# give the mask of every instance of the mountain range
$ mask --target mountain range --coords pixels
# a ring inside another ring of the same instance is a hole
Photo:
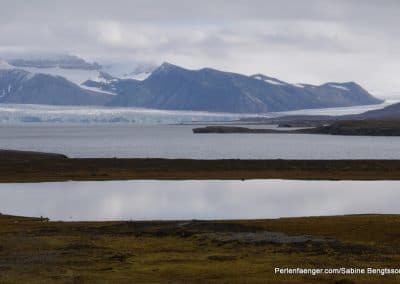
[[[65,79],[64,77],[38,73],[31,73],[23,70],[15,69],[0,70],[0,103],[38,104],[59,105],[103,105],[110,101],[110,95],[105,94],[81,88],[81,87]]]
[[[89,63],[79,58],[72,56],[49,60],[29,60],[17,59],[0,62],[0,103],[19,103],[59,105],[98,105],[112,107],[138,107],[169,110],[183,110],[240,113],[259,113],[314,108],[339,107],[360,105],[377,104],[383,101],[374,97],[356,83],[352,82],[341,83],[331,82],[320,85],[300,84],[292,84],[260,74],[249,76],[207,68],[196,70],[190,70],[168,63],[164,63],[156,68],[142,68],[138,71],[130,73],[129,79],[105,72],[105,68],[96,63]]]

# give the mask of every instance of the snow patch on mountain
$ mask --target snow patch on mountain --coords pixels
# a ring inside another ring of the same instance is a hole
[[[55,76],[60,76],[78,85],[80,85],[84,82],[88,80],[90,78],[96,78],[100,75],[98,70],[92,70],[72,69],[68,69],[56,67],[48,68],[26,67],[21,67],[23,68],[18,68],[32,73],[40,73]]]
[[[98,92],[111,95],[115,95],[115,93],[104,91],[98,88],[88,87],[82,84],[89,79],[94,81],[107,83],[109,82],[103,75],[101,71],[95,70],[73,69],[69,69],[57,67],[46,68],[28,67],[22,67],[18,70],[23,70],[30,73],[27,74],[27,80],[38,74],[44,74],[57,77],[57,76],[62,77],[84,89],[90,90],[91,91]]]
[[[327,86],[331,87],[347,91],[350,91],[350,89],[346,87],[339,85],[334,84],[330,84]]]
[[[268,79],[264,79],[264,83],[265,82],[276,85],[286,85],[284,84],[274,80]]]
[[[285,85],[288,84],[284,82],[276,79],[274,78],[268,77],[264,75],[260,74],[255,74],[257,75],[250,76],[253,77],[255,79],[263,81],[270,84],[277,85]]]
[[[103,75],[101,71],[94,70],[74,69],[70,69],[55,67],[48,68],[26,67],[16,67],[9,64],[5,61],[0,61],[0,69],[6,72],[10,71],[14,73],[15,78],[19,78],[19,80],[27,81],[32,79],[36,76],[43,74],[50,76],[57,77],[62,77],[84,89],[99,93],[111,95],[115,95],[115,93],[104,91],[98,88],[83,86],[85,85],[80,84],[84,82],[89,78],[97,78],[106,82],[105,76]],[[0,98],[6,97],[6,96],[17,89],[12,85],[7,85],[9,86],[0,90]]]
[[[103,90],[99,88],[86,86],[84,85],[80,85],[81,88],[84,89],[95,92],[100,93],[101,93],[114,96],[118,94],[112,92]]]
[[[142,81],[146,79],[152,74],[151,72],[147,73],[145,72],[141,72],[143,73],[134,73],[126,74],[122,76],[122,79],[132,79],[140,81]]]

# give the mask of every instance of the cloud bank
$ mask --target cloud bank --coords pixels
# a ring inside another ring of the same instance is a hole
[[[292,1],[242,0],[224,1],[220,0],[186,1],[171,0],[167,1],[125,1],[121,0],[103,1],[2,0],[0,4],[0,57],[18,54],[67,53],[74,54],[103,63],[116,62],[152,62],[157,64],[166,61],[189,68],[210,67],[247,74],[262,73],[292,82],[305,82],[317,84],[328,81],[357,81],[374,94],[383,97],[400,97],[400,80],[396,80],[400,72],[400,1],[366,1],[346,0],[324,1],[312,0]]]

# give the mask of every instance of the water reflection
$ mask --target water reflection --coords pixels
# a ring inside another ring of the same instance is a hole
[[[400,213],[398,202],[400,195],[400,181],[311,181],[277,180],[223,181],[218,180],[196,181],[168,181],[142,180],[136,181],[77,182],[65,182],[22,184],[0,184],[0,213],[30,216],[45,216],[55,220],[99,220],[122,219],[144,220],[161,219],[216,219],[265,218],[366,213]]]

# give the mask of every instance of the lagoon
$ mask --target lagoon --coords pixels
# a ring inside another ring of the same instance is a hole
[[[181,220],[200,219],[252,219],[309,216],[375,213],[384,214],[400,214],[398,203],[400,196],[400,181],[310,181],[288,180],[249,180],[243,181],[209,180],[163,181],[155,180],[137,180],[131,181],[68,182],[0,184],[0,213],[27,216],[44,216],[54,220],[168,220],[177,219]]]

